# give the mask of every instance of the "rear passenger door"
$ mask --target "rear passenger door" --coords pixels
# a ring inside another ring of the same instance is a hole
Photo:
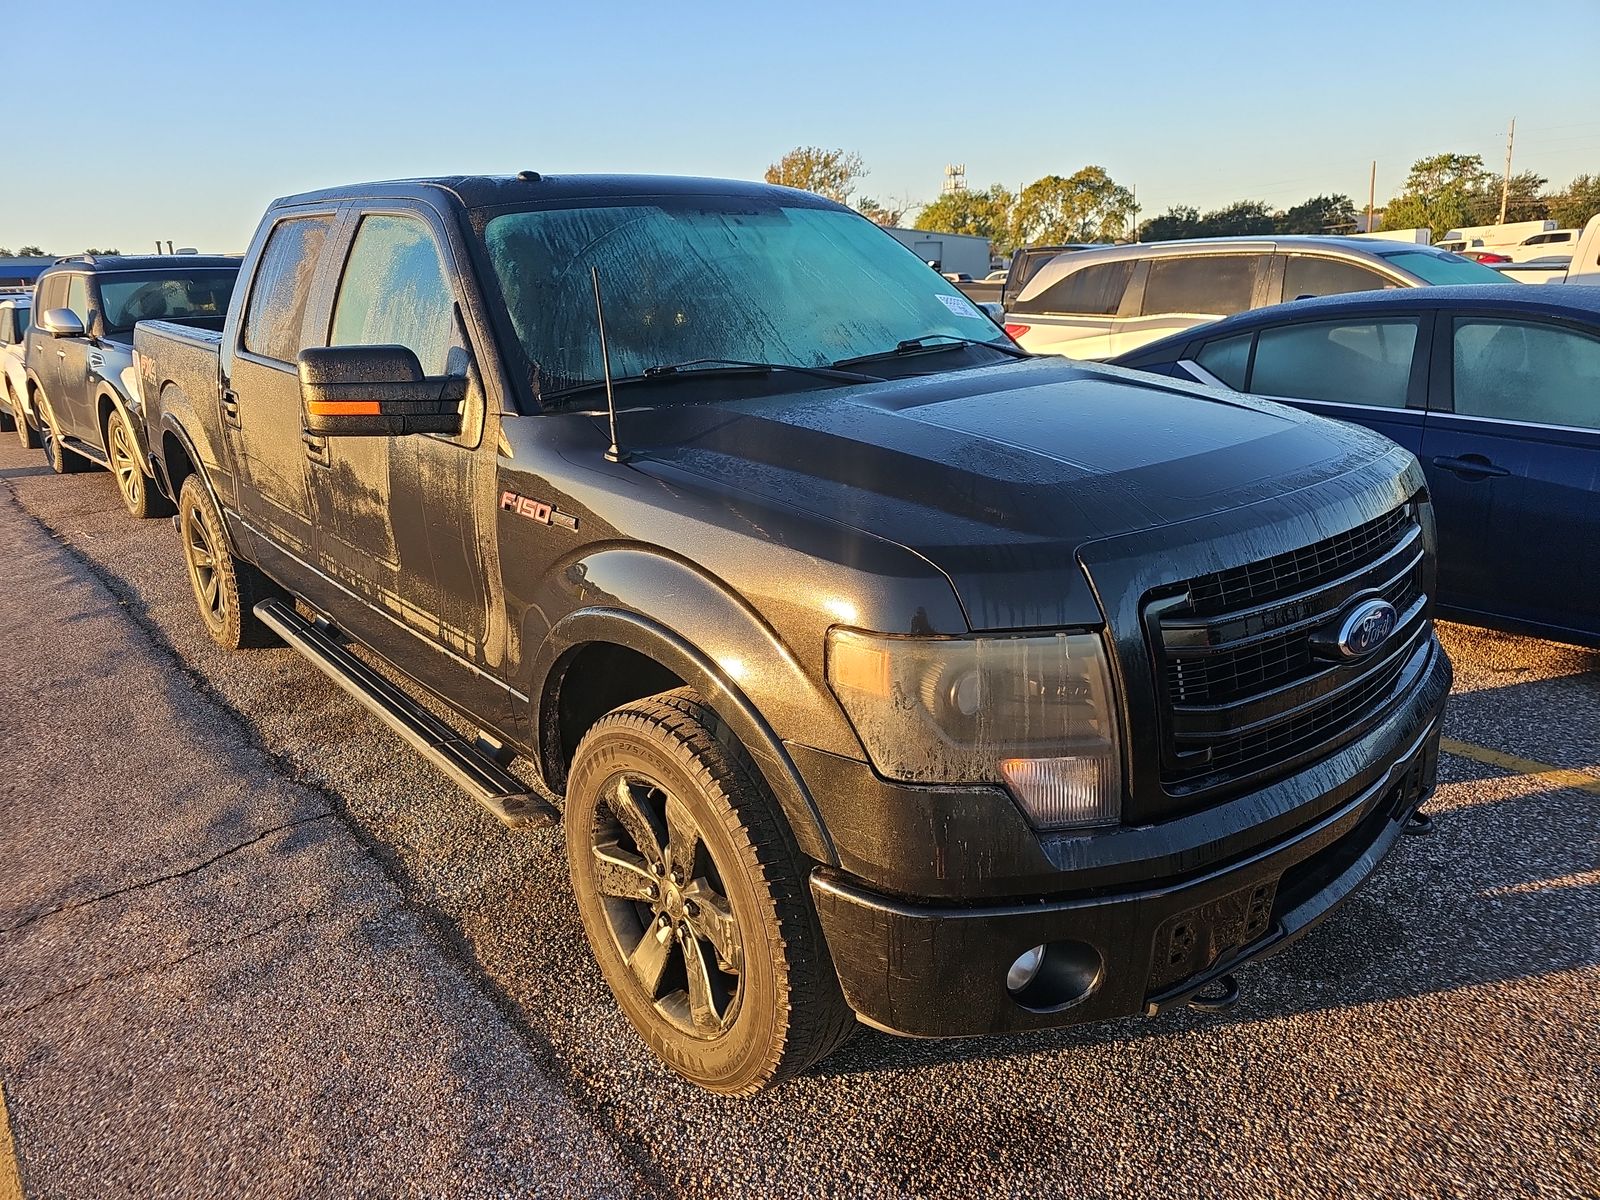
[[[1214,254],[1158,255],[1147,260],[1135,287],[1131,289],[1111,332],[1109,355],[1122,355],[1171,334],[1262,305],[1271,255],[1263,253]]]
[[[1440,318],[1428,423],[1421,457],[1433,491],[1441,541],[1441,599],[1452,607],[1600,636],[1600,344],[1596,331],[1546,320],[1493,315]]]

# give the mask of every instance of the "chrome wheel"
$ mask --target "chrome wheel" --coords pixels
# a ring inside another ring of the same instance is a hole
[[[202,513],[195,504],[184,506],[181,524],[183,548],[193,589],[203,618],[214,628],[225,626],[228,616],[226,595],[222,584],[216,550]]]
[[[654,780],[635,772],[622,772],[607,780],[596,808],[590,847],[594,880],[610,934],[620,956],[659,1014],[679,1031],[699,1039],[717,1038],[736,1021],[742,996],[740,984],[744,968],[744,943],[719,871],[703,835],[688,807]]]

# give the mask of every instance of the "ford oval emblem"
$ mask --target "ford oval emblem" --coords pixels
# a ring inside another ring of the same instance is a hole
[[[1374,652],[1389,638],[1397,623],[1398,615],[1393,605],[1381,599],[1369,599],[1355,606],[1343,619],[1333,642],[1339,656],[1346,659],[1362,658]]]

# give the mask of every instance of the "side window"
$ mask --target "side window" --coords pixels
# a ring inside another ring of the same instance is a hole
[[[65,307],[72,311],[87,328],[90,308],[87,276],[80,274],[73,274],[69,277]]]
[[[283,219],[272,230],[255,273],[244,324],[243,345],[246,351],[286,363],[294,363],[302,346],[301,331],[314,272],[333,217],[325,216]]]
[[[1457,319],[1454,324],[1453,409],[1459,414],[1600,430],[1600,338],[1548,325],[1477,319]]]
[[[1204,345],[1194,359],[1203,368],[1230,387],[1241,391],[1245,389],[1251,345],[1254,337],[1253,332],[1213,341]]]
[[[37,297],[41,313],[66,306],[67,275],[63,274],[46,276],[37,286]]]
[[[1414,318],[1361,321],[1334,321],[1276,327],[1259,333],[1248,389],[1256,394],[1389,408],[1405,408],[1419,326]]]
[[[15,317],[16,310],[11,308],[0,309],[0,345],[8,345],[18,341]]]
[[[1217,316],[1230,315],[1250,309],[1257,274],[1264,260],[1262,255],[1205,255],[1159,257],[1151,260],[1145,288],[1142,312],[1146,315],[1182,313]]]
[[[1286,302],[1310,296],[1331,295],[1395,287],[1394,283],[1369,268],[1338,259],[1305,255],[1293,255],[1288,258],[1285,268],[1282,296]]]
[[[1093,315],[1114,315],[1118,310],[1135,264],[1132,260],[1090,265],[1066,275],[1029,300],[1019,302],[1014,306],[1018,312]]]
[[[452,294],[438,247],[428,224],[416,218],[373,214],[362,220],[346,263],[335,303],[330,345],[402,345],[414,350],[426,376],[451,374],[451,350],[459,346]]]

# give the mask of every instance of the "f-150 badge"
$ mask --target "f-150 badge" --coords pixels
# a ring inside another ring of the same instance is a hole
[[[512,512],[542,524],[557,526],[575,531],[578,526],[578,519],[574,516],[562,512],[550,504],[523,496],[513,491],[503,491],[500,501],[500,509]]]

